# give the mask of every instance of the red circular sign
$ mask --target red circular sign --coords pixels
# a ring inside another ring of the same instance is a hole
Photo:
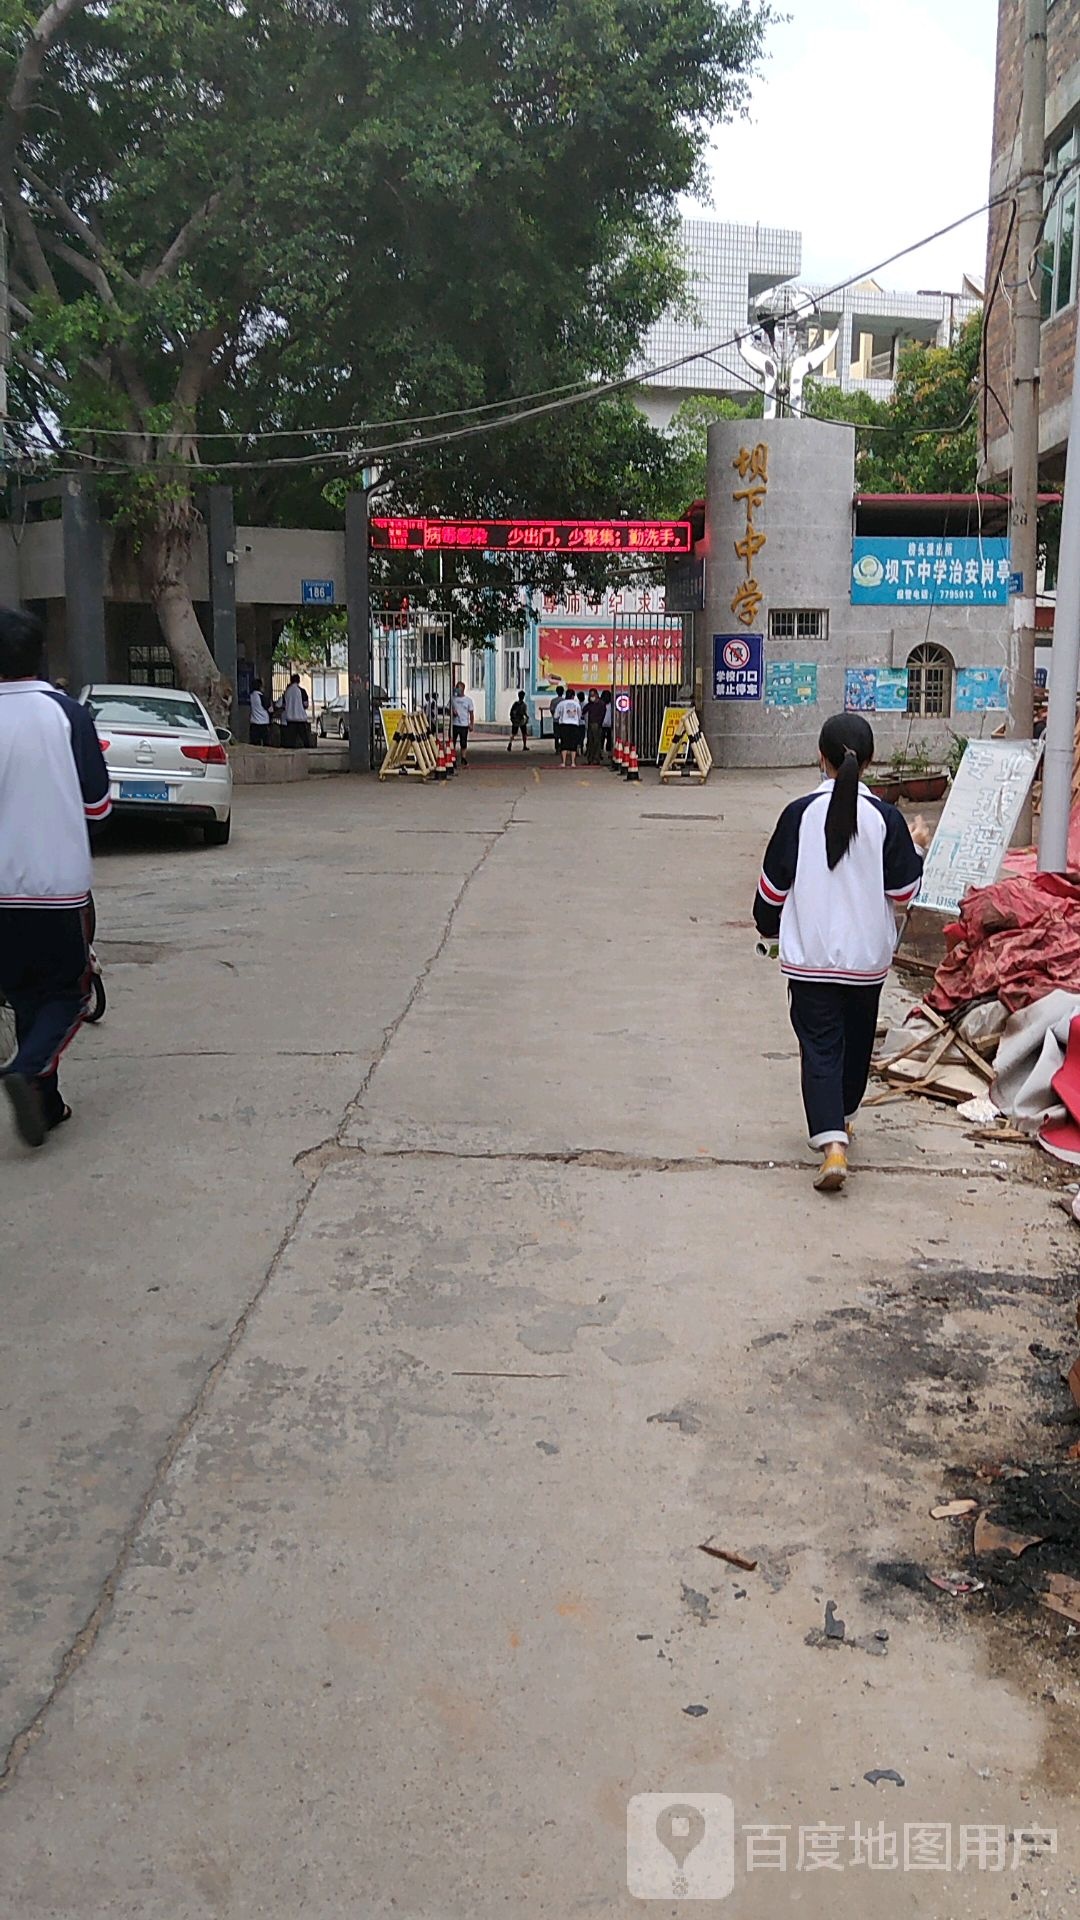
[[[743,669],[748,666],[751,656],[751,649],[745,641],[734,637],[726,642],[723,649],[723,661],[726,668]]]

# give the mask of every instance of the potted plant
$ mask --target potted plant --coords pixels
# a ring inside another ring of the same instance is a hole
[[[968,744],[968,737],[957,733],[950,729],[950,745],[945,763],[948,776],[950,780],[955,780],[962,759]]]
[[[881,799],[895,805],[901,797],[901,781],[891,772],[882,767],[875,770],[871,768],[865,783],[872,794]]]
[[[932,766],[928,743],[920,739],[895,750],[890,762],[894,777],[899,781],[902,797],[912,802],[928,803],[940,800],[947,790],[948,776],[941,768]]]

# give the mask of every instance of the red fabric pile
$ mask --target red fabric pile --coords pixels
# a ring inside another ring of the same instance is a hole
[[[1080,883],[1060,875],[1043,874],[1032,877],[1007,877],[990,886],[969,892],[961,905],[959,921],[945,927],[946,957],[938,968],[926,1003],[943,1015],[977,1000],[995,995],[1011,1013],[1038,1000],[1057,987],[1080,993]]]

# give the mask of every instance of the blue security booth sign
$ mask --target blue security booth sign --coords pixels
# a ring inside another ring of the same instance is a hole
[[[1008,539],[1000,537],[933,536],[890,537],[857,536],[853,543],[851,598],[852,605],[896,605],[901,604],[990,606],[1007,604],[1012,574]]]

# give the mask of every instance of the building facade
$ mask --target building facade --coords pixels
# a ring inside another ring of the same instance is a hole
[[[1045,122],[1046,216],[1042,248],[1032,268],[1040,294],[1043,320],[1040,362],[1040,459],[1044,483],[1053,485],[1063,478],[1076,333],[1079,250],[1076,244],[1080,150],[1080,0],[1050,0],[1047,18],[1047,96]],[[1008,200],[991,210],[988,235],[986,351],[988,380],[983,398],[987,469],[992,477],[1007,474],[1011,460],[1009,417],[1012,390],[1010,290],[1023,268],[1017,257],[1014,207]],[[1024,26],[1024,0],[999,0],[990,198],[1014,189],[1020,170],[1020,112]]]
[[[771,421],[720,421],[709,429],[708,494],[704,540],[705,608],[695,619],[695,689],[704,728],[719,766],[814,767],[819,727],[829,714],[847,708],[864,712],[874,729],[879,759],[923,742],[932,761],[941,762],[955,733],[978,738],[1001,725],[1007,703],[1010,568],[1003,507],[986,496],[855,496],[853,434],[848,427],[810,420],[780,419]]]
[[[759,390],[735,343],[735,336],[754,320],[759,310],[781,307],[801,264],[802,238],[798,231],[690,218],[682,224],[682,246],[687,275],[687,302],[663,315],[648,334],[639,363],[642,368],[662,367],[686,354],[693,357],[666,372],[644,373],[636,399],[651,424],[666,428],[685,399],[699,395],[744,398]],[[864,390],[879,400],[891,394],[899,353],[911,343],[948,345],[961,325],[981,305],[981,285],[966,277],[960,289],[907,292],[886,289],[870,278],[836,291],[822,286],[805,286],[818,304],[809,344],[838,328],[839,340],[818,378],[848,390]]]

